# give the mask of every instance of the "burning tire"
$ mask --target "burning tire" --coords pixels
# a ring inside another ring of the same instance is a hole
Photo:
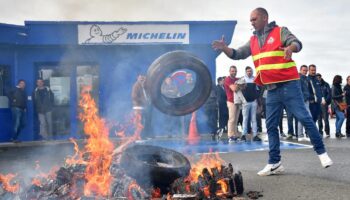
[[[120,163],[121,167],[125,170],[127,174],[137,180],[138,184],[144,187],[153,186],[157,187],[165,191],[175,179],[188,175],[191,168],[190,163],[186,157],[180,153],[173,150],[168,149],[160,147],[148,145],[135,145],[128,148],[123,152]]]
[[[153,105],[161,111],[171,115],[184,115],[192,112],[196,110],[205,103],[210,94],[212,84],[210,72],[204,63],[198,58],[186,51],[172,51],[161,56],[152,63],[147,72],[146,84],[146,88],[151,98]],[[181,69],[192,70],[196,75],[196,81],[192,90],[188,93],[180,97],[174,98],[169,98],[161,93],[161,86],[165,78],[174,72]]]

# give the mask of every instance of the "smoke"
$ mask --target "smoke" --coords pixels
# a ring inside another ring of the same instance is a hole
[[[41,173],[47,173],[54,167],[63,165],[66,156],[74,154],[73,145],[71,144],[50,144],[45,146],[34,146],[15,148],[10,148],[3,152],[0,160],[1,169],[0,173],[5,174],[12,173],[18,175],[15,179],[25,183],[27,186],[31,181],[33,177],[37,177]]]

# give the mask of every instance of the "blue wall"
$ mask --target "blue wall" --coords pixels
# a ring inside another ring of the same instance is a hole
[[[9,25],[0,24],[0,30],[12,29],[1,33],[3,34],[0,40],[0,65],[8,65],[11,69],[13,88],[18,79],[23,79],[27,81],[26,91],[30,96],[35,87],[36,72],[41,65],[50,65],[55,66],[59,64],[74,66],[88,64],[99,65],[99,106],[101,115],[109,119],[118,120],[122,120],[126,114],[131,112],[131,89],[136,77],[140,73],[145,73],[152,62],[161,55],[167,52],[177,50],[187,50],[202,59],[209,69],[214,81],[215,75],[215,59],[219,54],[211,49],[211,41],[221,38],[223,33],[230,42],[236,22],[234,21],[219,21],[217,22],[102,22],[108,24],[128,23],[135,24],[155,24],[159,23],[164,24],[190,24],[190,44],[151,44],[147,45],[143,44],[139,45],[135,44],[131,45],[92,45],[86,46],[78,45],[77,32],[77,24],[88,23],[93,22],[26,22],[25,27],[12,27]],[[27,126],[19,139],[28,141],[37,139],[37,134],[35,130],[35,114],[33,110],[32,101],[28,101],[28,115]],[[73,105],[70,113],[72,121],[71,133],[68,137],[76,137],[78,124],[77,115],[77,99],[76,88],[71,88],[71,105]],[[1,113],[0,118],[0,141],[5,141],[9,140],[10,136],[8,124],[11,123],[8,109],[4,109]],[[26,37],[24,39],[22,32],[25,32]],[[157,134],[161,134],[162,130],[158,130]],[[160,123],[156,121],[155,124]]]

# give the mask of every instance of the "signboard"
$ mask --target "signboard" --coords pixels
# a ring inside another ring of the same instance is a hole
[[[84,24],[82,25],[78,25],[78,43],[82,45],[102,45],[125,44],[145,43],[148,44],[157,43],[180,44],[189,44],[189,24],[167,24],[169,25],[161,24],[126,25],[114,24]]]

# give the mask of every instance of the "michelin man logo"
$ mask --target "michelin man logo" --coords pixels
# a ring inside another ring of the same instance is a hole
[[[111,43],[117,39],[120,35],[124,34],[127,30],[126,28],[122,27],[115,31],[109,34],[104,34],[99,26],[94,24],[90,28],[90,38],[89,38],[84,42],[85,44],[94,43],[107,43],[107,44]]]

